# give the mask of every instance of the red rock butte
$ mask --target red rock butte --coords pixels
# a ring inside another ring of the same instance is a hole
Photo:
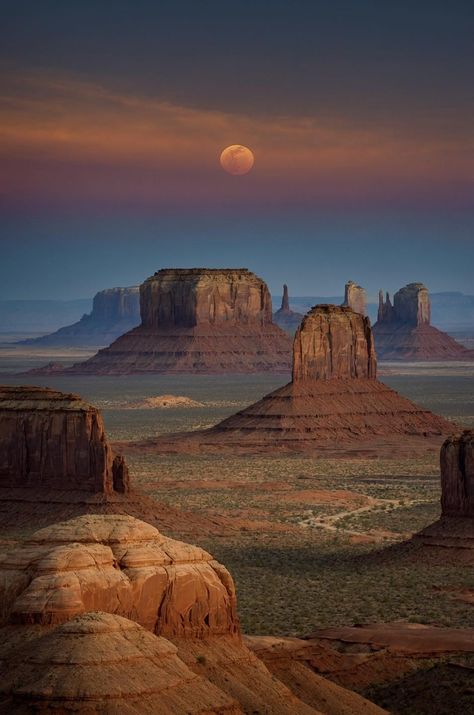
[[[140,287],[141,325],[123,335],[110,345],[85,362],[75,365],[66,372],[100,374],[165,373],[250,373],[264,371],[287,372],[291,365],[291,340],[272,320],[271,296],[265,282],[247,269],[217,269],[195,268],[191,269],[162,269],[146,280]]]
[[[349,307],[356,312],[365,316],[367,313],[367,296],[364,288],[352,281],[348,281],[345,286],[345,296],[343,305]]]
[[[410,283],[395,294],[392,306],[388,292],[384,301],[383,291],[379,291],[379,299],[378,318],[373,328],[378,358],[385,360],[404,360],[413,361],[474,359],[474,351],[467,349],[448,335],[431,325],[431,308],[428,290],[422,283]]]
[[[375,453],[433,449],[454,428],[452,423],[416,405],[376,379],[376,357],[369,319],[345,306],[318,305],[307,314],[295,336],[293,351],[293,378],[290,383],[267,395],[263,399],[205,431],[161,437],[153,442],[158,451],[276,451],[365,452],[370,449]]]

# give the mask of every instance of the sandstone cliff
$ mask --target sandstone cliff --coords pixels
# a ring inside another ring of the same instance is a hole
[[[273,319],[276,324],[286,332],[293,337],[303,318],[303,314],[290,310],[288,288],[286,284],[284,284],[283,289],[282,303],[280,309],[275,312],[273,316]]]
[[[107,345],[121,335],[139,324],[140,320],[139,295],[139,286],[106,289],[97,293],[93,300],[93,307],[90,314],[85,314],[78,322],[61,328],[53,333],[33,339],[24,340],[19,344],[38,346],[92,346]]]
[[[140,326],[122,336],[111,345],[83,363],[79,363],[65,372],[96,374],[165,373],[207,373],[276,371],[283,372],[290,370],[291,342],[287,335],[272,322],[271,298],[266,284],[254,274],[245,269],[163,269],[145,281],[140,288],[140,297],[142,322]]]
[[[343,305],[351,308],[354,312],[359,313],[365,316],[367,313],[367,297],[364,288],[350,280],[345,286],[345,296]]]
[[[0,487],[15,488],[74,490],[97,493],[127,492],[128,487],[128,471],[123,458],[114,455],[106,439],[103,422],[99,411],[76,395],[62,393],[47,388],[29,387],[0,387]]]
[[[453,424],[412,403],[376,379],[376,359],[369,319],[345,306],[320,305],[314,307],[306,316],[296,334],[293,349],[293,379],[289,384],[267,395],[263,399],[206,431],[161,437],[139,446],[165,452],[198,451],[294,451],[371,453],[379,455],[431,450],[452,430]]]
[[[382,290],[379,294],[378,320],[373,327],[378,358],[389,360],[445,360],[468,359],[474,358],[474,352],[467,349],[445,333],[430,325],[431,309],[428,291],[422,283],[411,283],[398,291],[394,296],[393,307],[388,292],[384,302]]]
[[[442,446],[440,457],[442,495],[441,500],[442,512],[443,516],[467,517],[474,518],[474,430],[467,430],[461,433],[457,433],[449,437]]]

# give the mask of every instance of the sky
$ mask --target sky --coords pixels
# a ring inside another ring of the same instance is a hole
[[[459,290],[473,294],[474,222],[474,5],[470,2],[381,1],[232,0],[103,2],[83,0],[2,3],[0,115],[0,298],[87,298],[103,287],[135,284],[163,266],[245,266],[259,273],[276,293],[285,280],[295,295],[338,294],[348,278],[363,284],[373,293],[381,286],[393,290],[413,280],[423,280],[432,291]],[[255,167],[246,176],[229,176],[217,161],[224,146],[243,143],[255,153]]]

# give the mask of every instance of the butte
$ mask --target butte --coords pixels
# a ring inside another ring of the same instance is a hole
[[[410,283],[395,294],[393,305],[387,292],[385,301],[381,290],[379,294],[378,318],[373,328],[377,353],[381,360],[429,361],[458,360],[474,359],[474,351],[467,349],[445,333],[431,325],[431,307],[428,289],[422,283]]]
[[[306,315],[294,338],[292,381],[208,430],[162,436],[148,443],[140,443],[138,447],[167,452],[193,451],[274,452],[279,451],[345,454],[398,454],[437,449],[440,441],[455,429],[454,424],[416,405],[376,379],[377,364],[373,338],[369,319],[345,306],[317,305]]]
[[[291,366],[291,340],[273,321],[271,298],[267,285],[248,269],[196,269],[164,269],[157,272],[140,286],[140,302],[141,324],[86,361],[64,371],[83,374],[186,373],[216,374],[222,373],[287,372]]]
[[[293,337],[304,316],[301,313],[291,310],[289,303],[289,296],[287,284],[283,284],[283,295],[280,309],[275,312],[273,316],[274,322],[292,337]]]

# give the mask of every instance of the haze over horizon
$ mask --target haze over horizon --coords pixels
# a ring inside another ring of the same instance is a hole
[[[386,5],[369,0],[356,3],[298,2],[296,7],[283,0],[266,3],[191,1],[153,3],[116,1],[112,10],[94,2],[69,3],[20,1],[5,8],[2,31],[2,85],[0,115],[0,156],[3,169],[0,190],[1,237],[0,298],[89,298],[101,288],[138,283],[164,266],[245,266],[262,276],[275,294],[286,281],[293,295],[330,295],[350,278],[364,285],[372,296],[380,287],[392,291],[413,280],[423,281],[431,291],[459,290],[471,294],[474,247],[473,55],[474,11],[470,3],[417,2]],[[231,143],[247,144],[255,154],[255,166],[247,176],[226,176],[217,162],[221,149]]]

